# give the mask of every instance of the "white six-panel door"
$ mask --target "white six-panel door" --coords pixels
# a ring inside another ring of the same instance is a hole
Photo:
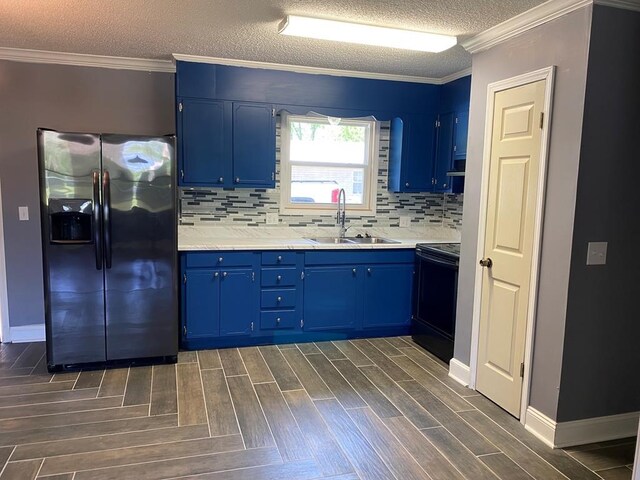
[[[496,92],[494,100],[484,249],[476,389],[515,416],[519,418],[522,390],[521,366],[523,362],[533,253],[540,155],[542,144],[542,129],[541,118],[545,97],[545,80]]]

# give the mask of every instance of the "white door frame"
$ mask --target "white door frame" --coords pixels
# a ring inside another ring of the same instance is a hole
[[[536,201],[536,210],[529,300],[527,318],[524,361],[525,365],[520,412],[520,422],[524,424],[528,405],[531,375],[531,363],[533,351],[533,337],[536,314],[538,283],[546,181],[547,163],[549,148],[550,132],[555,73],[555,65],[489,84],[487,88],[487,100],[483,157],[477,252],[479,258],[483,256],[485,245],[486,224],[488,197],[488,185],[493,125],[494,96],[497,92],[546,79],[545,96],[543,109],[544,119],[541,140],[540,162],[538,176],[538,193]],[[470,387],[475,389],[476,383],[479,341],[482,283],[482,268],[476,265],[472,327],[470,366]]]
[[[9,319],[8,314],[8,301],[6,275],[6,269],[4,243],[3,219],[2,208],[1,177],[0,180],[0,341],[5,342],[11,342]]]

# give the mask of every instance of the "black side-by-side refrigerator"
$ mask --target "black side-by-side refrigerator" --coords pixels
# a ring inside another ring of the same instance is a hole
[[[65,133],[41,129],[37,131],[40,183],[41,217],[44,272],[47,366],[51,371],[73,366],[150,358],[175,362],[178,346],[177,250],[175,163],[175,140],[174,136],[144,137],[108,134]]]

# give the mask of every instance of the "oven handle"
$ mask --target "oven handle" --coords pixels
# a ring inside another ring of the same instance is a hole
[[[416,252],[417,256],[423,260],[436,264],[454,269],[458,269],[458,261],[451,261],[443,260],[424,254],[420,252]]]

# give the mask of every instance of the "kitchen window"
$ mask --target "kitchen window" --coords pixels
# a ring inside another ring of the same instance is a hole
[[[348,211],[355,211],[359,215],[374,215],[376,206],[377,167],[378,151],[378,125],[374,118],[360,119],[349,119],[329,117],[312,114],[302,116],[284,113],[281,118],[281,198],[280,211],[284,214],[314,214],[335,213],[339,192],[342,187],[345,191]]]

